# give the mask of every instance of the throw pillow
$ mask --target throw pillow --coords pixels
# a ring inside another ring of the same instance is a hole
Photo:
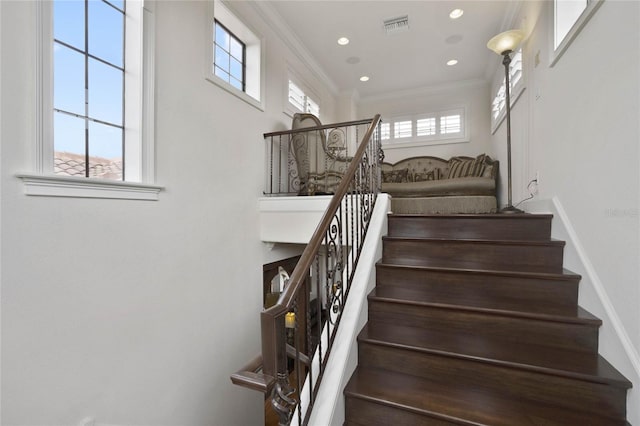
[[[479,177],[483,176],[486,166],[486,154],[482,154],[475,158],[475,160],[474,169],[472,174],[469,176]]]
[[[408,181],[408,169],[400,169],[402,170],[382,171],[382,181],[385,183],[402,183]]]
[[[430,170],[432,171],[427,171],[423,173],[414,173],[414,182],[419,182],[435,180],[434,170]]]
[[[470,176],[473,172],[475,165],[475,159],[462,159],[454,157],[449,162],[449,172],[447,177],[448,179],[464,177]]]

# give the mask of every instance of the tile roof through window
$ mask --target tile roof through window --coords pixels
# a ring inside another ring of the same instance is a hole
[[[81,177],[85,177],[85,159],[84,155],[57,151],[54,155],[54,173],[58,175],[63,175]],[[122,180],[123,163],[121,159],[108,159],[100,157],[89,157],[89,177],[116,180]]]

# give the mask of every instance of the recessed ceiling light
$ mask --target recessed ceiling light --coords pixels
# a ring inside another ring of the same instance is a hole
[[[364,82],[369,81],[369,77],[365,75],[360,77],[360,81]]]
[[[451,11],[449,15],[451,19],[457,19],[461,17],[463,15],[464,11],[461,9],[455,9]]]
[[[346,37],[340,37],[337,41],[338,44],[343,46],[349,44],[349,39]]]
[[[453,66],[457,64],[458,62],[458,60],[454,59],[450,59],[452,60],[447,61],[447,65],[449,66]]]

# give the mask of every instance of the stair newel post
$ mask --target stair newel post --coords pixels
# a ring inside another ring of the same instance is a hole
[[[263,372],[276,378],[275,385],[272,392],[272,404],[279,417],[279,425],[285,426],[289,424],[294,409],[297,403],[293,396],[295,391],[289,384],[286,349],[286,335],[285,320],[286,310],[275,313],[268,310],[261,313],[263,364]]]

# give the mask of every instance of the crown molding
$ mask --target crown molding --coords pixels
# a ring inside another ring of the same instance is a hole
[[[418,88],[407,89],[361,97],[360,102],[363,103],[404,98],[409,96],[413,97],[423,95],[431,95],[450,91],[458,89],[486,87],[488,83],[485,79],[471,79],[469,80],[465,80]]]
[[[299,38],[283,18],[272,5],[265,1],[254,1],[249,3],[257,12],[264,21],[293,53],[299,59],[308,67],[311,73],[319,80],[326,85],[332,95],[336,96],[339,92],[338,86],[335,83],[326,73],[322,67],[309,52],[309,51]]]

